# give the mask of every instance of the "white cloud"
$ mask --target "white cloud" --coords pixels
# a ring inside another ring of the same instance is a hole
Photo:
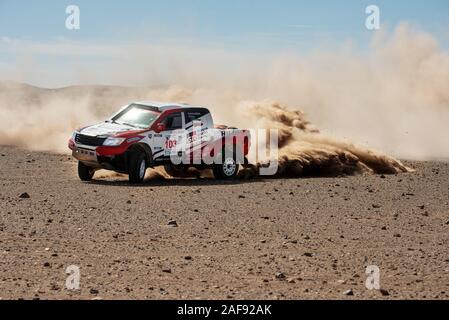
[[[120,50],[120,46],[95,44],[83,42],[73,42],[61,40],[58,40],[54,42],[42,42],[26,41],[18,39],[13,39],[6,37],[2,37],[3,46],[0,46],[0,51],[7,53],[16,54],[39,55],[75,56],[119,56],[122,54],[122,50]]]
[[[96,83],[142,85],[155,85],[171,83],[175,78],[178,83],[192,83],[192,78],[198,83],[203,83],[208,79],[214,79],[219,82],[225,73],[236,73],[241,67],[249,65],[260,65],[260,60],[267,57],[267,53],[260,53],[255,57],[253,53],[226,49],[217,44],[201,45],[197,42],[183,40],[152,43],[139,42],[127,43],[95,43],[88,41],[78,42],[65,39],[56,39],[45,42],[40,42],[18,39],[10,39],[10,43],[0,42],[0,79],[5,77],[5,69],[18,80],[45,86],[58,86],[79,83]]]
[[[0,38],[1,42],[7,43],[11,43],[12,40],[8,37],[6,36],[1,36]]]

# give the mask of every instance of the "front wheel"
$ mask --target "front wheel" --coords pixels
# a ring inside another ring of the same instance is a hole
[[[130,158],[129,167],[129,181],[132,183],[140,183],[144,180],[145,174],[147,167],[146,161],[145,154],[141,152],[136,152],[131,154]]]
[[[233,156],[228,156],[223,159],[222,164],[218,164],[214,165],[213,170],[212,170],[215,178],[218,179],[232,179],[236,177],[238,173],[239,169],[239,165],[236,161]]]
[[[78,162],[78,174],[79,178],[83,181],[91,181],[94,175],[95,171],[93,168],[88,166],[81,162]]]

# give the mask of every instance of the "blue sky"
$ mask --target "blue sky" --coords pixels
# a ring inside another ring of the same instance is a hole
[[[59,43],[74,42],[80,44],[106,44],[110,47],[116,44],[131,43],[149,44],[166,43],[187,43],[197,46],[226,48],[232,51],[248,51],[252,50],[279,51],[286,49],[301,52],[306,52],[324,44],[328,47],[337,46],[349,40],[362,49],[368,45],[373,33],[365,28],[365,8],[371,4],[379,5],[381,12],[381,28],[392,29],[401,22],[408,22],[421,30],[431,33],[440,43],[443,48],[447,48],[449,43],[449,0],[410,1],[392,0],[317,0],[313,1],[287,0],[133,0],[124,1],[104,0],[44,0],[36,1],[14,0],[0,0],[0,69],[12,63],[17,63],[19,52],[13,49],[13,41],[19,41],[21,45],[32,43],[32,47],[26,47],[29,55],[33,55],[33,60],[49,64],[48,47],[42,48],[40,44],[55,46]],[[81,30],[72,31],[65,29],[65,8],[72,4],[78,5],[81,12]],[[51,58],[55,61],[71,53],[67,48],[57,54],[53,53]],[[90,59],[98,58],[98,51]],[[82,52],[83,56],[88,56],[90,52]]]
[[[410,1],[390,0],[384,1],[366,0],[325,0],[311,1],[289,0],[144,0],[115,1],[111,0],[45,0],[35,1],[13,0],[0,0],[0,36],[25,40],[48,41],[63,38],[79,41],[84,40],[108,42],[118,42],[138,40],[154,41],[167,40],[190,39],[207,43],[235,44],[243,40],[246,46],[265,44],[272,42],[285,45],[307,43],[313,43],[327,36],[337,41],[351,37],[362,42],[370,37],[370,32],[364,28],[366,5],[377,4],[381,10],[381,21],[384,26],[393,26],[402,21],[407,21],[428,31],[433,33],[442,40],[448,41],[449,15],[449,1],[445,0]],[[70,4],[79,5],[81,12],[81,30],[71,32],[65,28],[65,7]]]

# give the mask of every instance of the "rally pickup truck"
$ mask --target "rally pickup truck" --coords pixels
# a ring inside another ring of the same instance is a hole
[[[78,160],[78,176],[83,181],[91,181],[97,169],[105,169],[128,174],[130,183],[139,183],[144,180],[146,169],[163,166],[169,175],[176,177],[183,177],[189,168],[193,167],[200,170],[211,169],[216,179],[232,179],[238,174],[239,166],[247,164],[247,156],[250,145],[250,131],[223,126],[215,126],[210,112],[207,108],[175,103],[141,102],[134,102],[121,108],[118,112],[104,122],[76,130],[69,139],[68,146],[72,151],[72,155]]]

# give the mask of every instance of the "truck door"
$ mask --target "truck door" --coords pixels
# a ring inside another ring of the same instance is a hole
[[[189,109],[184,112],[186,124],[186,132],[187,136],[186,153],[191,160],[195,164],[200,164],[201,162],[202,155],[201,151],[204,144],[207,140],[207,130],[209,126],[209,119],[210,115],[207,109],[201,108],[197,108],[195,109]]]
[[[161,142],[163,145],[161,146],[164,151],[163,154],[164,157],[169,157],[173,154],[179,154],[183,152],[185,143],[184,140],[185,133],[184,132],[184,122],[185,124],[184,115],[182,112],[175,112],[166,116],[162,121],[166,126],[166,130],[161,133],[162,137]]]

